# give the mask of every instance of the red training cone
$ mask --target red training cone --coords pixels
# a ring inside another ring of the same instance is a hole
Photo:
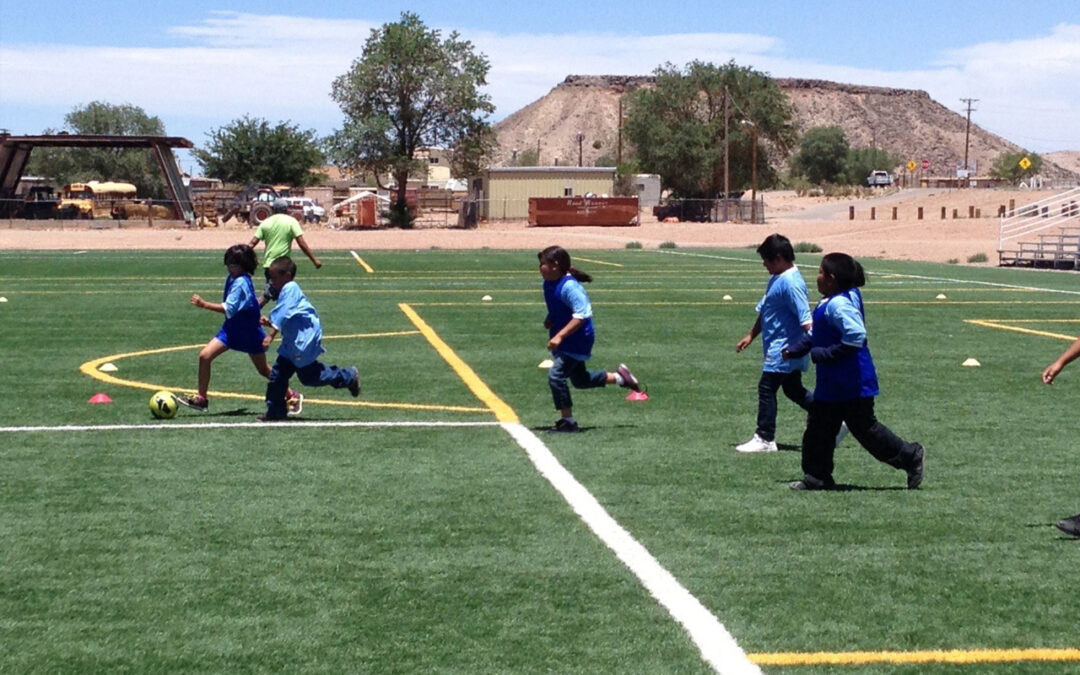
[[[627,395],[626,400],[631,401],[645,401],[649,400],[649,396],[646,392],[642,391],[632,391]]]
[[[97,393],[91,397],[88,401],[89,404],[107,404],[113,402],[111,398],[107,394],[103,393]]]

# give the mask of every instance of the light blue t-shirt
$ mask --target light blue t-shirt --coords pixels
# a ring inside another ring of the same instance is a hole
[[[269,318],[272,326],[280,332],[281,340],[277,353],[292,361],[298,367],[303,367],[312,363],[325,351],[321,344],[322,330],[318,314],[295,281],[290,281],[282,287]]]
[[[809,306],[807,285],[797,267],[793,266],[782,273],[770,277],[765,294],[756,306],[756,310],[760,316],[761,335],[764,354],[763,371],[783,373],[808,370],[809,359],[806,355],[797,359],[783,360],[781,352],[786,348],[799,342],[805,334],[802,326],[813,322]]]

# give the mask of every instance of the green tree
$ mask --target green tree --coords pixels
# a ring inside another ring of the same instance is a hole
[[[527,148],[518,152],[512,166],[528,167],[534,167],[539,165],[539,151],[535,148]]]
[[[390,173],[398,189],[391,211],[391,221],[405,227],[411,223],[404,192],[409,174],[427,170],[414,156],[421,147],[444,147],[450,151],[452,173],[458,177],[476,175],[494,146],[494,134],[485,118],[495,110],[489,96],[480,92],[490,67],[488,60],[455,32],[443,40],[440,31],[427,28],[416,14],[404,12],[400,21],[372,30],[360,57],[354,61],[349,71],[334,80],[331,94],[347,118],[342,129],[334,134],[331,143],[335,163],[350,170],[368,172],[380,178]]]
[[[1025,150],[1014,152],[1003,152],[994,161],[989,174],[995,178],[1005,179],[1014,184],[1018,184],[1022,181],[1026,180],[1040,172],[1042,163],[1041,155]],[[1030,163],[1027,169],[1021,168],[1021,162],[1025,157]]]
[[[865,185],[867,178],[873,170],[883,170],[890,171],[897,163],[896,158],[886,151],[879,148],[861,148],[849,150],[844,161],[843,181],[852,185]]]
[[[793,173],[804,176],[813,184],[834,183],[843,179],[846,159],[850,147],[843,131],[840,127],[830,127],[816,127],[807,131],[800,140],[798,152],[793,159],[791,165]]]
[[[765,74],[730,62],[722,66],[695,61],[682,68],[669,64],[655,69],[656,86],[637,90],[627,95],[624,135],[636,149],[636,160],[641,172],[661,174],[663,184],[677,196],[688,198],[713,197],[724,191],[724,145],[728,148],[728,184],[732,190],[750,187],[752,172],[753,141],[758,143],[758,179],[760,187],[773,184],[777,178],[768,163],[769,147],[786,156],[795,139],[792,109],[787,97],[775,82]]]
[[[44,177],[60,186],[68,183],[95,180],[109,180],[130,182],[135,185],[140,196],[160,198],[167,194],[161,169],[150,149],[89,148],[37,148],[31,155],[25,173]],[[131,135],[165,135],[165,126],[158,117],[148,115],[142,108],[129,104],[115,105],[97,100],[82,107],[77,107],[65,116],[62,131],[74,134]],[[56,134],[58,130],[46,129],[45,134]]]
[[[288,122],[280,122],[273,126],[264,119],[245,116],[207,134],[209,141],[205,148],[195,149],[195,156],[208,176],[232,183],[282,183],[299,186],[310,185],[319,180],[319,175],[311,171],[324,163],[324,155],[320,147],[320,142],[314,130],[303,131]]]

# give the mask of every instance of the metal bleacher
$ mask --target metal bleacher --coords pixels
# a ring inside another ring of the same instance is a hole
[[[1014,212],[1005,214],[1001,219],[999,231],[999,266],[1020,266],[1076,270],[1080,269],[1080,186],[1018,208]]]

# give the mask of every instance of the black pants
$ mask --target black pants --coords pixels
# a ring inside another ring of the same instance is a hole
[[[789,373],[769,372],[763,371],[758,384],[758,410],[756,434],[763,440],[770,441],[775,439],[777,408],[777,391],[782,388],[784,395],[805,410],[809,410],[809,404],[812,399],[811,393],[803,386],[801,378],[802,372],[797,370]]]
[[[835,484],[833,478],[835,439],[842,423],[846,423],[850,434],[876,459],[897,469],[908,469],[913,466],[916,444],[906,442],[877,420],[874,414],[874,397],[842,402],[828,402],[814,401],[810,404],[807,425],[803,438],[802,451],[802,467],[804,474],[804,481],[816,487],[830,487]]]

